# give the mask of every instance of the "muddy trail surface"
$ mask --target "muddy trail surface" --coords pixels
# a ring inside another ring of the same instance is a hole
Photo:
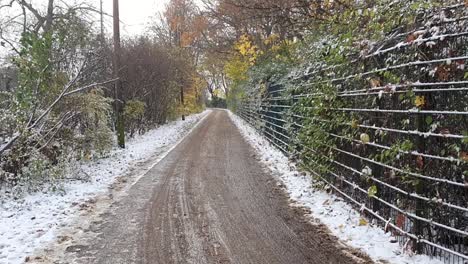
[[[309,263],[372,263],[369,259],[358,252],[345,247],[320,224],[310,224],[310,218],[305,218],[303,209],[290,207],[288,198],[275,179],[262,166],[255,157],[255,152],[243,138],[226,111],[214,110],[168,155],[136,183],[120,201],[114,203],[109,211],[102,215],[102,221],[94,222],[88,231],[96,234],[93,239],[82,244],[68,247],[63,263],[241,263],[271,264],[282,263],[294,264]]]

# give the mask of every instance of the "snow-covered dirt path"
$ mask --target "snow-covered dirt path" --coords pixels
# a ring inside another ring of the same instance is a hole
[[[124,263],[352,263],[372,263],[371,258],[377,263],[435,264],[440,263],[425,256],[409,256],[378,227],[368,223],[360,224],[361,215],[340,198],[314,188],[312,179],[295,168],[282,153],[273,147],[251,127],[238,117],[226,111],[215,110],[190,117],[186,122],[175,122],[152,131],[131,141],[126,151],[115,150],[111,157],[80,166],[93,180],[85,183],[66,183],[66,195],[48,194],[29,195],[23,202],[4,201],[0,213],[0,263]]]
[[[80,172],[90,176],[90,182],[83,182],[69,181],[64,183],[65,194],[55,193],[38,193],[29,195],[20,201],[8,200],[2,200],[0,204],[0,263],[13,264],[33,261],[30,256],[37,248],[42,247],[48,243],[56,240],[60,233],[71,225],[76,217],[91,212],[98,202],[98,196],[107,195],[110,201],[114,199],[113,195],[120,194],[114,190],[124,190],[129,187],[135,182],[150,168],[156,163],[187,134],[203,118],[212,110],[208,110],[200,114],[190,116],[184,121],[175,121],[149,131],[143,135],[137,136],[129,141],[125,150],[114,149],[109,157],[86,163],[79,166]],[[66,237],[59,237],[59,240],[66,240]],[[68,177],[73,178],[73,174]]]
[[[425,255],[410,255],[405,253],[390,233],[385,233],[383,229],[377,226],[364,222],[360,222],[361,218],[359,213],[341,198],[318,189],[314,188],[314,183],[311,176],[299,172],[294,164],[290,162],[286,156],[271,144],[253,128],[238,116],[234,114],[230,113],[231,118],[241,132],[244,137],[256,151],[261,158],[261,162],[268,167],[271,172],[284,184],[285,188],[292,200],[292,206],[298,206],[310,209],[310,221],[316,221],[325,224],[332,233],[341,240],[341,242],[360,250],[369,255],[374,261],[378,262],[401,264],[442,264],[442,262],[436,259],[432,259]]]
[[[64,234],[58,244],[33,258],[34,263],[81,263],[85,264],[146,263],[172,263],[203,264],[207,263],[260,264],[319,264],[354,263],[365,264],[372,263],[368,257],[355,250],[340,244],[323,226],[309,223],[304,217],[304,209],[289,206],[288,198],[269,171],[262,167],[254,150],[242,137],[225,110],[213,110],[194,130],[163,159],[135,183],[123,196],[81,228]]]

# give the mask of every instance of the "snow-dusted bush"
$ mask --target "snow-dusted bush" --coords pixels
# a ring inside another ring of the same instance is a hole
[[[135,132],[137,132],[141,134],[144,130],[144,121],[145,109],[146,105],[144,102],[137,100],[131,100],[126,103],[124,110],[124,114],[126,122],[126,127],[128,132],[130,132],[130,137],[134,136]]]
[[[74,11],[53,20],[51,26],[39,31],[28,30],[23,33],[19,45],[18,54],[12,57],[12,62],[18,71],[18,82],[16,87],[12,87],[12,91],[0,93],[0,175],[0,187],[2,191],[20,194],[26,191],[37,191],[46,186],[56,189],[69,164],[78,159],[87,159],[104,155],[113,144],[112,123],[112,99],[107,98],[103,91],[105,82],[100,81],[107,76],[99,76],[104,72],[100,69],[105,66],[101,51],[96,47],[91,28],[87,22]]]

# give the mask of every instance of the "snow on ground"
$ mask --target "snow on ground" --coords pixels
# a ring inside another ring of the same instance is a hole
[[[139,163],[148,160],[156,155],[158,161],[167,153],[194,127],[196,123],[208,114],[209,110],[199,114],[190,116],[184,121],[176,121],[149,131],[128,141],[126,150],[114,149],[109,157],[81,165],[80,169],[90,176],[90,182],[68,182],[64,183],[65,194],[61,195],[57,193],[40,193],[28,195],[22,201],[3,201],[0,205],[0,263],[6,263],[10,264],[23,263],[26,257],[33,253],[35,249],[42,246],[46,243],[53,241],[61,228],[66,228],[79,213],[80,207],[87,206],[85,202],[106,192],[119,176],[129,173]],[[134,181],[138,180],[138,176]]]
[[[375,261],[386,261],[399,264],[407,263],[442,264],[439,260],[433,259],[425,255],[415,255],[411,256],[402,252],[402,249],[398,243],[391,243],[392,238],[390,233],[385,233],[380,227],[372,225],[359,225],[360,214],[341,198],[317,189],[313,187],[313,181],[310,176],[299,173],[285,155],[272,145],[252,127],[239,117],[230,112],[231,118],[241,132],[244,137],[257,151],[263,164],[267,166],[284,184],[291,199],[297,203],[297,205],[307,207],[312,211],[311,215],[327,226],[335,236],[348,245],[361,250],[366,253]]]

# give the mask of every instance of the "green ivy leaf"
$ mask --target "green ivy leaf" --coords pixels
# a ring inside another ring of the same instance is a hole
[[[402,101],[404,100],[404,94],[400,94],[399,96],[399,100]]]
[[[427,125],[431,125],[433,121],[433,120],[432,116],[427,116],[425,119],[425,121]]]
[[[468,131],[464,131],[462,132],[463,136],[463,141],[462,139],[463,144],[468,144]]]
[[[377,191],[377,186],[375,185],[371,185],[373,186],[369,187],[368,192],[368,196],[370,197],[374,197],[377,193],[378,189]]]

